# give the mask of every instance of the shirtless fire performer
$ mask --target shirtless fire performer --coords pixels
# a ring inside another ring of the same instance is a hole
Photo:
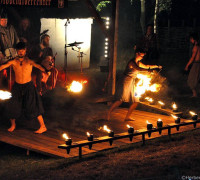
[[[12,88],[12,97],[8,103],[7,112],[8,117],[10,118],[11,126],[8,130],[10,132],[14,131],[16,127],[16,125],[15,120],[21,116],[22,112],[24,112],[27,118],[37,118],[40,125],[40,128],[36,131],[34,132],[40,134],[46,131],[47,131],[42,115],[44,111],[40,97],[32,81],[31,74],[33,66],[34,67],[40,69],[40,70],[45,72],[45,69],[41,66],[37,64],[33,61],[26,57],[26,46],[24,42],[19,42],[16,46],[18,57],[17,57],[13,60],[7,62],[7,63],[0,66],[0,71],[11,66],[12,66],[15,74],[15,82]]]

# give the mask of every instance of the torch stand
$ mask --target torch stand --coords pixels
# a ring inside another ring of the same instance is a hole
[[[79,49],[77,50],[76,51],[73,47],[72,50],[78,52],[78,57],[77,55],[80,65],[81,63],[81,74],[83,74],[83,62],[82,61],[83,55],[87,55],[79,50],[82,48],[80,47],[75,46]]]
[[[64,53],[65,57],[64,60],[64,65],[65,79],[65,84],[67,80],[67,53],[68,55],[67,48],[67,27],[70,22],[68,18],[67,19],[67,20],[64,26],[65,26],[65,40]]]

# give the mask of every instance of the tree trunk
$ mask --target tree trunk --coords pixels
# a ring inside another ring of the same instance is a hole
[[[143,34],[145,34],[146,24],[145,18],[146,20],[145,13],[146,15],[145,10],[145,0],[140,0],[141,2],[141,12],[140,21],[142,29]]]
[[[158,27],[157,26],[157,19],[159,11],[159,0],[156,0],[155,7],[154,20],[154,33],[157,33],[158,28],[157,30]]]

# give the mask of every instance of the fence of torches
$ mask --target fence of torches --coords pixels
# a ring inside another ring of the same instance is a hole
[[[163,121],[160,119],[158,119],[155,128],[154,126],[151,122],[147,121],[146,123],[147,123],[146,129],[135,130],[134,128],[129,125],[127,125],[127,132],[122,133],[118,134],[115,134],[113,130],[109,129],[110,128],[106,125],[105,125],[101,128],[100,129],[104,130],[107,134],[107,136],[99,137],[94,138],[94,135],[89,133],[89,132],[86,133],[87,137],[87,140],[80,141],[76,142],[73,143],[72,139],[68,137],[66,133],[62,135],[65,140],[65,144],[59,145],[58,148],[62,149],[66,149],[68,154],[70,153],[70,149],[78,147],[79,149],[79,158],[82,158],[82,147],[85,146],[89,146],[90,151],[91,150],[94,143],[95,144],[105,142],[109,142],[111,146],[113,142],[113,141],[118,139],[129,138],[131,142],[133,138],[133,137],[142,135],[142,142],[144,146],[145,144],[145,136],[147,133],[149,138],[153,132],[157,132],[161,135],[163,130],[168,130],[168,135],[170,139],[171,137],[171,129],[175,127],[178,132],[181,126],[193,125],[195,129],[197,125],[195,124],[200,123],[200,119],[198,119],[198,115],[194,112],[190,111],[191,119],[192,120],[181,120],[181,118],[172,114],[173,120],[174,118],[174,123],[164,125]]]

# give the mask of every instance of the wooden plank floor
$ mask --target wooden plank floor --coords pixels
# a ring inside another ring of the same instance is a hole
[[[52,156],[58,157],[62,157],[66,158],[78,156],[78,148],[72,149],[68,155],[65,150],[59,149],[57,146],[64,143],[60,133],[58,131],[49,129],[46,133],[42,134],[34,134],[32,130],[26,129],[17,129],[12,133],[7,132],[7,129],[0,127],[0,141],[6,143],[19,147],[32,151]],[[162,119],[164,125],[169,124],[174,122],[173,117],[143,111],[135,110],[132,115],[135,121],[128,122],[124,122],[123,120],[127,112],[127,108],[118,108],[113,112],[111,117],[111,121],[106,123],[116,134],[128,131],[126,125],[128,124],[134,127],[135,130],[143,129],[146,128],[146,120],[150,121],[155,127],[158,117]],[[83,147],[83,155],[100,151],[107,149],[118,147],[126,144],[138,142],[142,140],[142,136],[136,136],[131,143],[128,138],[114,141],[111,147],[108,142],[93,145],[92,150],[89,150],[89,147]],[[72,130],[67,130],[68,133],[74,142],[87,139],[85,133],[78,133]],[[177,132],[176,129],[172,129],[172,133],[179,133],[180,132],[194,129],[192,125],[189,126],[181,127],[179,131]],[[95,137],[104,136],[108,135],[104,132],[95,130],[91,133],[93,133]],[[161,137],[158,133],[152,133],[151,138]],[[162,132],[162,135],[166,135],[167,131],[166,130]],[[99,126],[103,125],[104,122],[100,123],[99,122]],[[196,128],[199,128],[200,126],[198,123]],[[83,127],[83,131],[88,128]],[[109,107],[105,106],[105,110]],[[102,114],[106,114],[103,111]],[[147,137],[146,135],[146,139],[150,139]]]

